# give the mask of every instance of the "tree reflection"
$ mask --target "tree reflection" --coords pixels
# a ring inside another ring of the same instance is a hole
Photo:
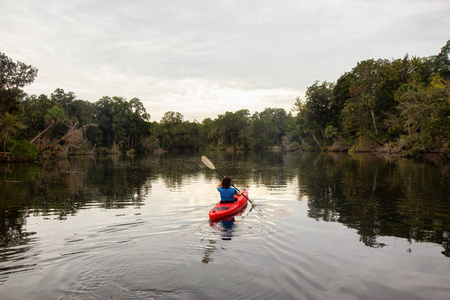
[[[448,199],[450,193],[449,184],[449,167],[445,164],[431,164],[425,160],[413,160],[385,158],[372,155],[349,156],[345,155],[332,154],[323,156],[319,159],[296,159],[296,165],[299,171],[300,197],[308,195],[309,217],[319,220],[340,222],[351,228],[355,228],[361,236],[360,240],[366,245],[372,247],[381,247],[386,246],[376,240],[381,236],[394,236],[408,239],[410,241],[439,243],[445,247],[444,255],[449,256],[448,246],[449,242],[450,214]]]
[[[442,162],[435,157],[416,160],[370,155],[325,154],[317,152],[301,153],[264,152],[240,152],[214,151],[206,154],[223,174],[232,174],[237,186],[261,185],[269,188],[284,185],[298,179],[299,199],[307,195],[309,208],[308,217],[329,222],[339,222],[357,230],[364,244],[371,247],[384,247],[377,239],[381,236],[392,236],[405,238],[410,241],[438,243],[444,246],[443,254],[449,257],[450,231],[450,203],[447,198],[450,193],[450,164]],[[163,181],[168,189],[173,190],[180,188],[200,174],[208,180],[218,180],[217,174],[202,165],[198,154],[180,153],[138,156],[74,157],[56,162],[47,162],[38,165],[24,164],[0,164],[0,247],[27,245],[33,237],[33,233],[23,231],[28,214],[54,217],[62,219],[92,205],[109,209],[143,205],[145,197],[151,192],[152,182],[157,179]]]
[[[41,165],[19,164],[4,164],[0,165],[0,218],[0,246],[5,247],[15,246],[28,243],[30,233],[23,232],[22,228],[25,224],[28,214],[47,216],[52,215],[60,219],[65,219],[67,215],[74,214],[80,209],[84,208],[91,202],[100,207],[111,208],[117,208],[129,205],[140,205],[151,187],[151,182],[146,179],[153,173],[145,167],[134,167],[130,158],[118,161],[113,157],[104,157],[97,159],[86,157],[76,157],[52,163],[47,161]]]
[[[356,229],[362,242],[369,247],[383,247],[386,245],[377,240],[382,236],[392,236],[404,238],[410,241],[438,243],[444,246],[443,254],[449,257],[450,231],[450,204],[448,200],[450,193],[450,163],[441,160],[438,156],[428,156],[421,159],[405,159],[382,154],[359,154],[351,156],[343,153],[329,153],[315,152],[295,153],[267,152],[213,152],[210,157],[223,174],[239,174],[239,180],[235,185],[246,186],[250,183],[267,187],[283,185],[294,179],[298,179],[299,191],[298,198],[302,199],[307,195],[309,208],[308,216],[317,220],[342,223],[348,227]],[[216,177],[211,171],[204,176]]]

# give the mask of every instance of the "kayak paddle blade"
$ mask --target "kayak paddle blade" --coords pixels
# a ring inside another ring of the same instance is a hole
[[[201,159],[201,160],[205,165],[211,169],[215,170],[215,166],[213,164],[206,156],[202,156]]]

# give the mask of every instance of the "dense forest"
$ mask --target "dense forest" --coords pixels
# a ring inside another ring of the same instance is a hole
[[[36,68],[19,61],[15,62],[3,53],[0,54],[0,160],[28,160],[38,158],[62,157],[77,154],[165,151],[169,150],[226,149],[264,149],[272,147],[279,147],[289,150],[356,151],[378,151],[411,155],[434,152],[450,157],[450,40],[437,55],[422,58],[405,56],[401,59],[370,59],[360,62],[350,71],[345,73],[335,82],[317,81],[308,88],[304,99],[293,99],[293,110],[289,112],[279,108],[266,108],[261,112],[251,113],[245,109],[234,112],[228,111],[214,119],[208,118],[201,122],[185,120],[180,112],[167,111],[160,121],[152,121],[142,102],[137,98],[127,100],[122,97],[105,96],[95,102],[78,99],[74,93],[59,88],[49,95],[27,95],[22,88],[34,82],[38,72]]]

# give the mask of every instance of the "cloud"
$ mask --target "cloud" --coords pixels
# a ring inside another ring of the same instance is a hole
[[[222,85],[215,82],[211,82],[192,80],[182,80],[175,82],[164,82],[160,84],[168,89],[160,95],[164,107],[168,110],[181,112],[187,119],[200,121],[207,117],[214,118],[228,111],[234,112],[243,109],[249,109],[251,113],[263,110],[268,107],[278,108],[282,108],[289,112],[292,107],[296,97],[302,93],[298,90],[278,89],[244,89],[233,82]],[[167,90],[175,88],[172,92]]]
[[[235,82],[220,82],[206,81],[195,79],[165,80],[149,77],[128,77],[108,69],[87,73],[99,75],[86,78],[89,84],[78,85],[78,81],[72,82],[71,89],[65,89],[66,92],[73,91],[79,99],[97,100],[104,96],[121,96],[130,99],[136,97],[142,101],[147,111],[151,116],[151,121],[160,121],[165,112],[174,111],[182,113],[186,120],[196,120],[200,122],[207,117],[214,119],[227,111],[236,111],[242,109],[249,109],[251,113],[263,110],[267,107],[282,108],[289,112],[298,96],[302,96],[304,91],[289,89],[250,89]],[[31,86],[25,89],[29,93],[35,93]],[[70,79],[61,79],[70,84]],[[92,90],[102,91],[93,93],[92,94]],[[82,75],[72,74],[77,77]]]
[[[207,0],[175,1],[86,1],[23,1],[3,0],[0,4],[0,38],[3,52],[13,59],[22,61],[40,69],[36,81],[26,89],[30,92],[49,94],[57,88],[72,91],[82,99],[94,101],[105,95],[141,98],[152,116],[161,116],[168,110],[180,111],[187,119],[213,117],[228,110],[247,108],[260,111],[269,106],[287,108],[293,105],[297,96],[302,96],[305,89],[317,80],[335,81],[345,72],[350,71],[359,61],[371,58],[399,58],[408,53],[412,56],[428,56],[437,54],[448,39],[448,35],[443,28],[450,28],[450,2],[446,0],[400,0],[396,1],[340,0],[319,0],[311,1],[287,0],[211,1]]]

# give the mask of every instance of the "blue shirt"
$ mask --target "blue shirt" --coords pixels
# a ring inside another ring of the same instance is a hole
[[[225,188],[219,187],[218,189],[219,193],[220,191],[221,201],[234,201],[234,195],[238,193],[236,189],[231,187],[229,188]]]

